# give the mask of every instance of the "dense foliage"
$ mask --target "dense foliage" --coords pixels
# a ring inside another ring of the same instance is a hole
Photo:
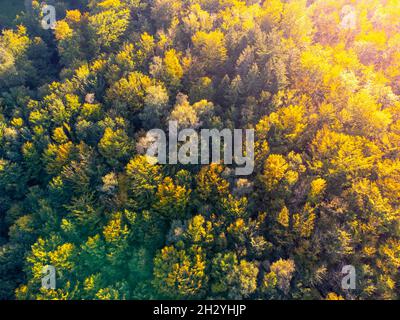
[[[55,30],[42,30],[40,4],[34,0],[32,12],[18,17],[13,28],[4,29],[0,37],[0,299],[192,299],[197,298],[294,299],[397,299],[400,295],[400,4],[399,0],[101,0],[56,1],[58,20]],[[255,171],[250,177],[237,177],[228,165],[149,165],[143,154],[146,130],[167,127],[168,120],[176,120],[184,128],[254,128],[256,132]],[[357,271],[357,289],[348,291],[341,289],[342,266],[353,265]],[[57,289],[41,289],[42,268],[46,265],[56,266]]]

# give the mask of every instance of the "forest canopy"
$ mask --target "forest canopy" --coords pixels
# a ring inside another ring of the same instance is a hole
[[[76,0],[46,2],[56,7],[57,19],[54,29],[42,29],[43,4],[32,0],[32,9],[18,15],[13,23],[0,21],[0,245],[0,299],[400,299],[400,1],[394,0]],[[167,130],[169,120],[177,121],[182,128],[255,129],[254,173],[240,178],[228,164],[171,165],[149,164],[144,155],[147,131],[156,128]],[[355,290],[345,290],[341,284],[343,266],[353,265],[357,273]],[[42,288],[43,269],[47,264],[56,268],[56,289]]]

